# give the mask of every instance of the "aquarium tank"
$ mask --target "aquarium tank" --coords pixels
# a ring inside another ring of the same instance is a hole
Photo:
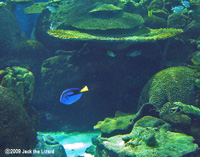
[[[0,157],[79,157],[200,157],[200,23],[200,0],[1,0],[0,5]]]

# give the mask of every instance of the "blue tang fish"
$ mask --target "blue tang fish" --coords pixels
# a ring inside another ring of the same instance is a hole
[[[85,87],[81,89],[77,88],[71,88],[64,91],[62,93],[60,97],[60,102],[67,105],[70,105],[74,103],[80,99],[82,95],[82,93],[88,91],[88,87],[86,85]]]

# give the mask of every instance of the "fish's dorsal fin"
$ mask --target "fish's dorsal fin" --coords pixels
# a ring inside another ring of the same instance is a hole
[[[80,93],[85,92],[89,90],[87,86],[83,87],[80,91]]]

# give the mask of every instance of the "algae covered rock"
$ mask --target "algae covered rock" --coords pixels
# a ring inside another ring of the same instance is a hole
[[[131,115],[125,114],[118,116],[116,114],[114,118],[105,118],[104,121],[99,121],[94,127],[95,131],[97,129],[104,133],[108,134],[114,131],[119,130],[117,131],[121,130],[122,131],[128,129],[128,128],[132,123],[135,116],[134,114]]]
[[[178,107],[178,106],[174,104],[177,102],[172,103],[168,102],[164,104],[160,111],[160,113],[159,113],[161,118],[166,121],[170,123],[171,124],[175,125],[177,128],[177,126],[181,126],[183,127],[191,125],[192,121],[191,117],[189,115],[193,114],[192,113],[187,115],[183,112],[182,107]]]
[[[174,14],[169,15],[167,22],[167,26],[173,28],[179,28],[183,29],[188,23],[188,17],[185,16],[181,14],[172,13]]]
[[[38,154],[33,154],[33,157],[38,157],[38,155],[46,156],[50,156],[54,157],[58,156],[61,157],[65,157],[67,156],[65,152],[64,147],[57,142],[54,138],[49,135],[40,135],[40,134],[37,136],[38,142],[35,148],[33,148],[39,152]],[[42,150],[47,150],[50,152],[48,154],[44,154],[44,151],[42,153]]]
[[[194,105],[195,103],[195,86],[191,83],[194,78],[194,70],[187,67],[180,66],[178,67],[173,67],[165,69],[159,72],[152,77],[145,86],[142,91],[139,101],[139,107],[143,104],[148,103],[153,104],[157,109],[158,110],[167,102],[171,102],[171,103],[179,101],[188,104]]]
[[[177,102],[171,103],[169,102],[165,104],[164,105],[160,111],[160,117],[164,120],[168,122],[174,126],[175,127],[180,129],[182,127],[184,131],[191,135],[193,135],[192,130],[199,128],[200,110],[199,108],[192,105],[184,104],[181,102]],[[197,141],[198,139],[198,138],[194,136]],[[185,128],[186,126],[187,128],[187,129]],[[198,136],[199,138],[199,135]]]
[[[4,6],[0,6],[0,39],[0,46],[1,56],[5,53],[7,54],[12,47],[16,42],[18,40],[21,38],[21,31],[16,18],[15,14],[9,10],[5,7]]]
[[[33,73],[28,70],[24,68],[20,67],[11,67],[13,68],[8,67],[7,69],[6,67],[5,73],[1,81],[1,84],[2,86],[10,89],[17,94],[17,95],[23,104],[27,104],[28,103],[32,100],[34,87],[34,83],[35,79]]]
[[[29,150],[27,149],[32,149],[35,147],[36,141],[36,131],[35,120],[37,119],[33,120],[27,113],[27,111],[23,106],[19,98],[16,93],[13,92],[9,89],[0,86],[0,145],[1,147],[0,152],[0,156],[5,156],[5,152],[4,152],[6,148],[24,149]],[[31,113],[33,116],[33,111],[32,113]],[[38,114],[37,117],[38,119]]]
[[[181,102],[176,102],[172,103],[168,102],[169,103],[164,104],[160,111],[160,117],[164,120],[169,122],[169,123],[177,125],[178,124],[184,126],[188,126],[192,124],[190,123],[194,123],[194,119],[200,119],[200,110],[199,108],[192,105],[188,105]]]
[[[41,60],[46,56],[45,52],[47,51],[43,45],[38,41],[34,40],[24,40],[26,41],[21,41],[16,43],[13,47],[12,52],[13,55],[22,57],[23,55],[23,58],[28,58],[40,60],[41,58]]]
[[[145,24],[145,26],[155,29],[162,28],[166,27],[167,23],[167,21],[163,18],[153,15],[151,17],[147,16],[144,18]]]
[[[194,20],[192,20],[185,28],[185,30],[183,36],[186,40],[190,40],[193,39],[197,40],[199,38],[200,34],[200,22],[198,22]]]
[[[198,145],[194,143],[194,138],[190,136],[186,135],[182,133],[177,133],[169,131],[167,127],[161,127],[166,125],[165,121],[157,125],[152,125],[156,127],[152,127],[151,123],[148,128],[148,124],[146,127],[137,126],[134,126],[130,134],[122,135],[118,135],[108,138],[100,138],[97,147],[95,156],[97,157],[116,156],[129,156],[133,157],[135,156],[139,157],[154,156],[160,156],[164,157],[171,156],[175,156],[180,157],[196,151],[198,147]],[[158,122],[157,118],[152,117],[152,121],[154,119]],[[148,123],[148,118],[146,118],[146,122]]]
[[[146,127],[157,128],[159,129],[171,131],[172,129],[170,124],[165,122],[164,120],[154,117],[150,116],[145,116],[139,119],[139,120],[135,122],[134,127],[139,127],[137,126],[141,127],[146,128]]]

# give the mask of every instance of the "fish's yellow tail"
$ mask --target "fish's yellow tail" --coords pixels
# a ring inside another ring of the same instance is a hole
[[[83,87],[80,91],[80,93],[85,92],[89,90],[87,86]]]

